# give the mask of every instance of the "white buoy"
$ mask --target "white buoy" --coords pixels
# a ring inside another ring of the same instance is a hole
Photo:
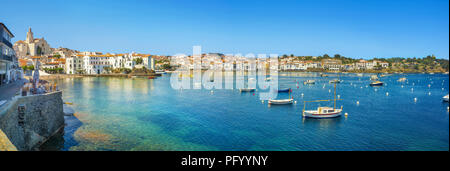
[[[414,91],[413,87],[412,89],[411,87],[411,91]]]
[[[340,95],[337,95],[338,99],[340,99]]]
[[[431,92],[429,92],[428,95],[431,95]]]
[[[211,90],[211,94],[215,93],[213,92],[215,91]]]
[[[414,98],[414,102],[417,102],[417,98]]]
[[[345,113],[345,116],[348,116],[348,113]]]
[[[401,87],[402,88],[404,88],[403,84]]]
[[[329,88],[329,93],[331,93],[331,90]]]
[[[389,92],[386,92],[386,96],[389,96]]]
[[[360,103],[359,101],[356,102],[358,106]]]
[[[302,92],[301,94],[302,98],[304,95]]]
[[[295,104],[297,104],[297,101],[294,101]]]

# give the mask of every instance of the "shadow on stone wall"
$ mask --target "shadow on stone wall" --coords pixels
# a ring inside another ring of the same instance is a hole
[[[60,91],[46,94],[21,97],[14,97],[7,107],[3,107],[0,111],[0,127],[10,140],[16,147],[20,151],[37,150],[37,148],[64,127],[64,118],[63,107],[62,92]]]

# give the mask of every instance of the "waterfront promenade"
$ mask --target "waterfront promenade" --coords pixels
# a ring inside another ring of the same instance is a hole
[[[0,101],[7,100],[9,100],[16,95],[16,94],[20,89],[26,80],[24,79],[22,79],[10,84],[0,86]],[[0,151],[17,151],[17,148],[11,143],[9,139],[1,129],[0,130]],[[1,105],[0,108],[2,107]]]
[[[23,79],[10,84],[0,86],[0,101],[5,100],[9,100],[16,95],[16,94],[20,89],[22,86],[27,80]]]

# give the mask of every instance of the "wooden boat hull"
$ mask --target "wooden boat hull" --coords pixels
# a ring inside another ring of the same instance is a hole
[[[384,83],[371,83],[370,86],[383,86]]]
[[[336,109],[336,111],[331,113],[321,114],[317,113],[317,111],[316,110],[310,111],[305,111],[304,113],[304,117],[311,118],[331,118],[340,117],[342,113],[342,110],[340,109]]]
[[[284,92],[290,92],[292,90],[289,88],[287,89],[279,89],[278,91],[279,93]]]
[[[240,92],[253,92],[257,89],[240,89]]]
[[[343,81],[339,80],[331,80],[333,81],[330,81],[328,82],[333,84],[334,83],[341,83]]]
[[[269,100],[268,103],[272,105],[284,105],[293,104],[293,99],[284,99],[282,100]]]

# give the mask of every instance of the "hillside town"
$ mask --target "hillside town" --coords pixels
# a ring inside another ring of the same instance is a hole
[[[437,59],[433,55],[422,58],[390,58],[356,59],[344,57],[338,54],[331,57],[326,54],[322,56],[307,56],[283,55],[278,58],[277,65],[269,58],[252,58],[235,55],[226,55],[219,53],[213,53],[201,54],[201,61],[194,61],[192,56],[179,55],[171,56],[165,56],[146,54],[141,54],[133,52],[129,53],[121,53],[83,52],[66,48],[52,48],[44,38],[35,38],[31,28],[28,29],[26,39],[15,42],[14,45],[6,43],[4,45],[10,49],[2,51],[9,56],[18,56],[8,66],[9,73],[15,73],[17,69],[22,68],[23,71],[32,70],[35,62],[38,61],[42,64],[41,70],[49,74],[100,74],[123,73],[130,73],[133,69],[145,68],[153,71],[158,70],[172,71],[176,69],[189,70],[199,66],[204,70],[236,70],[240,69],[253,70],[269,69],[289,72],[296,71],[327,72],[359,72],[420,73],[432,73],[436,72],[449,73],[448,59]],[[5,31],[4,39],[9,40],[13,37]],[[13,78],[15,74],[6,74],[5,78]]]

